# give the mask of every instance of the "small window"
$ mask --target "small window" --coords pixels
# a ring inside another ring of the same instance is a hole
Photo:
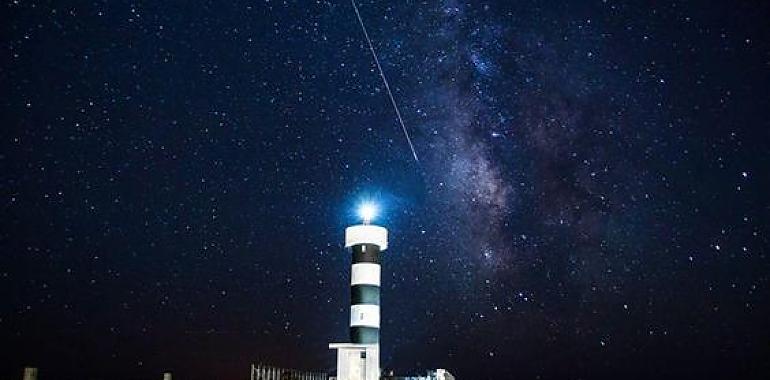
[[[361,359],[365,359],[366,357],[366,352],[364,351],[360,353],[360,355]]]

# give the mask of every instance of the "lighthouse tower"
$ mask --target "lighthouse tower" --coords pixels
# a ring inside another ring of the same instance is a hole
[[[329,347],[337,350],[337,380],[380,380],[379,354],[380,300],[381,269],[380,264],[380,253],[387,249],[387,228],[371,224],[372,219],[376,216],[377,208],[371,204],[363,204],[358,211],[364,223],[347,227],[345,231],[345,246],[352,255],[351,278],[350,335],[350,343],[331,343]]]

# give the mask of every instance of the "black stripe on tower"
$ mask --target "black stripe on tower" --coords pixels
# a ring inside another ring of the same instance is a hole
[[[353,258],[352,262],[353,264],[360,263],[373,263],[380,264],[380,246],[373,244],[356,244],[351,247],[352,249]]]
[[[351,337],[351,342],[358,344],[379,344],[379,328],[369,327],[357,326],[355,327],[351,327],[350,333]]]
[[[374,285],[362,284],[357,285],[352,285],[351,290],[351,304],[355,305],[358,304],[363,304],[380,305],[380,287]]]
[[[366,284],[351,285],[351,305],[380,305],[380,287],[376,285]],[[380,246],[373,244],[357,244],[352,246],[352,264],[365,263],[380,264]],[[363,344],[379,344],[379,328],[366,326],[350,326],[350,338],[352,343]]]

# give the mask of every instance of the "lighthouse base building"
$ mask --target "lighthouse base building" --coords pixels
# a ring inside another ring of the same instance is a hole
[[[379,355],[379,345],[367,344],[339,343],[331,343],[329,347],[337,350],[337,380],[380,380]]]

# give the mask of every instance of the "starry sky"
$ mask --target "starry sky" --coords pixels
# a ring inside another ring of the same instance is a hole
[[[10,1],[0,4],[0,195],[0,378],[17,378],[25,365],[39,366],[42,379],[152,379],[169,369],[180,379],[246,379],[251,361],[333,372],[336,360],[326,344],[348,340],[349,258],[343,247],[344,227],[358,222],[354,208],[363,200],[375,200],[382,210],[377,222],[390,228],[390,249],[383,254],[382,366],[404,375],[445,367],[461,379],[756,378],[770,369],[769,156],[770,7],[754,1],[413,1],[359,0],[360,10],[420,159],[413,158],[349,1]]]

